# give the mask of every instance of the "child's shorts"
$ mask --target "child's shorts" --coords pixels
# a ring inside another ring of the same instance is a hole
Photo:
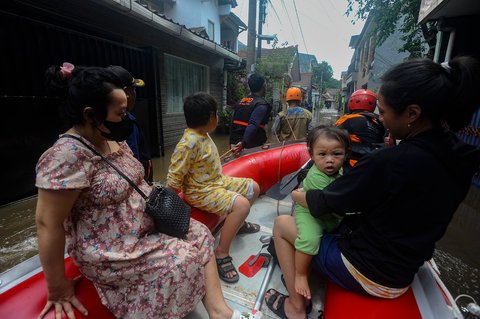
[[[322,236],[326,233],[335,230],[339,225],[342,219],[332,214],[326,214],[318,218],[313,217],[307,209],[303,208],[298,209],[298,206],[295,213],[295,218],[297,229],[297,237],[294,244],[296,250],[309,255],[316,255],[319,249]]]
[[[225,215],[231,212],[235,200],[237,196],[242,195],[248,199],[252,198],[254,193],[253,186],[254,181],[249,178],[242,178],[223,176],[223,185],[216,185],[209,187],[208,186],[201,190],[195,190],[188,194],[184,194],[186,201],[192,206],[204,211],[220,215]]]

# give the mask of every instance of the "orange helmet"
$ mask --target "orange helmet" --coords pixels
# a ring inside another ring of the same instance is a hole
[[[288,89],[286,93],[286,100],[287,102],[293,100],[301,101],[302,99],[302,93],[300,88],[296,87],[292,87]]]
[[[348,107],[350,111],[357,110],[363,110],[371,112],[375,111],[377,96],[373,91],[366,89],[361,89],[354,92],[350,97],[348,103]]]

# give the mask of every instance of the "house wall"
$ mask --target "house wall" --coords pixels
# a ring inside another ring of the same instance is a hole
[[[5,16],[26,20],[14,31],[2,36],[5,51],[1,69],[0,101],[5,108],[6,121],[10,126],[2,126],[4,138],[10,142],[0,145],[0,153],[9,155],[4,157],[5,167],[9,167],[11,174],[0,181],[0,205],[35,194],[34,179],[35,173],[34,166],[41,153],[52,144],[64,128],[58,115],[59,99],[48,98],[44,90],[42,76],[47,67],[67,61],[79,65],[92,65],[105,66],[113,64],[122,64],[136,77],[146,80],[146,87],[138,90],[138,97],[134,113],[144,129],[144,133],[150,137],[154,145],[162,146],[162,136],[164,136],[164,146],[175,145],[186,126],[182,113],[166,114],[165,95],[164,55],[167,53],[208,67],[209,92],[221,103],[222,84],[221,80],[224,58],[159,30],[148,22],[114,10],[112,6],[90,1],[34,0],[20,0],[5,3],[0,14],[3,31],[12,26]],[[164,147],[151,150],[158,155]],[[18,81],[4,82],[20,77],[25,77]],[[141,59],[135,59],[131,56],[141,55]],[[24,123],[21,127],[14,123]]]
[[[209,92],[217,101],[220,108],[222,97],[222,84],[220,80],[223,70],[223,60],[211,55],[205,54],[204,50],[181,43],[177,43],[174,49],[170,46],[160,47],[161,52],[158,57],[160,64],[160,82],[161,106],[163,122],[163,129],[165,146],[174,146],[179,140],[182,135],[186,125],[183,113],[166,113],[167,106],[166,104],[167,98],[165,94],[166,90],[166,82],[164,68],[164,54],[167,53],[185,59],[189,61],[208,66]]]
[[[404,42],[401,38],[402,33],[395,31],[392,35],[387,38],[383,44],[376,48],[374,58],[373,66],[370,72],[368,80],[368,88],[374,91],[377,91],[381,83],[380,78],[388,69],[394,65],[402,62],[408,57],[408,53],[404,52],[398,52],[399,48],[403,46]]]
[[[403,61],[409,54],[397,51],[402,47],[404,42],[401,39],[401,33],[397,30],[384,41],[381,46],[376,47],[375,38],[372,32],[374,25],[374,21],[367,21],[361,34],[361,37],[355,47],[355,51],[352,58],[352,62],[349,68],[349,72],[351,72],[353,83],[347,82],[347,88],[348,96],[356,90],[360,89],[365,86],[371,90],[376,91],[380,84],[380,78],[390,67]]]
[[[164,11],[166,16],[176,22],[184,25],[188,28],[204,27],[208,31],[208,20],[212,21],[214,24],[214,39],[210,39],[217,43],[220,43],[220,24],[219,9],[217,4],[217,0],[177,0],[172,6],[166,5]]]
[[[213,54],[173,36],[159,31],[146,24],[136,20],[125,23],[125,16],[107,10],[109,19],[105,19],[105,13],[97,11],[89,14],[92,24],[96,24],[100,23],[105,28],[113,31],[122,37],[122,41],[138,47],[151,46],[158,52],[156,64],[157,64],[160,77],[157,89],[160,93],[157,106],[157,123],[163,130],[163,138],[164,146],[168,147],[176,144],[180,138],[186,126],[183,113],[174,113],[170,114],[166,113],[167,105],[164,68],[164,59],[163,54],[166,53],[189,61],[207,66],[209,69],[209,88],[210,92],[221,106],[222,96],[222,84],[220,76],[223,72],[223,58]],[[185,5],[185,2],[201,2],[192,0],[181,0],[176,3]],[[216,0],[212,0],[203,3],[208,4],[216,3]],[[194,11],[187,7],[187,11]]]
[[[233,31],[230,27],[224,27],[222,28],[221,37],[221,44],[226,47],[235,52],[238,52],[237,43],[238,43],[237,36],[238,38],[238,33]],[[229,43],[226,42],[228,41]]]

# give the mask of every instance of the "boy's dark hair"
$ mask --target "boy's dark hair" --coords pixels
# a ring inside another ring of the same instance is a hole
[[[216,114],[218,108],[218,104],[216,100],[209,94],[204,92],[198,92],[186,97],[184,100],[184,104],[183,108],[187,126],[190,128],[196,128],[207,124],[211,116]]]
[[[262,88],[265,82],[265,78],[262,75],[253,73],[255,74],[251,74],[248,79],[248,85],[250,89],[251,92],[254,93],[259,92]]]
[[[349,152],[350,148],[350,140],[349,135],[347,131],[334,126],[323,125],[319,125],[311,130],[308,134],[307,139],[307,147],[310,154],[312,153],[313,149],[313,145],[317,139],[321,136],[326,136],[329,138],[336,140],[341,143],[344,147],[347,153]]]

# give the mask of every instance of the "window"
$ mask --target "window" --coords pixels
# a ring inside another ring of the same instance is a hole
[[[215,41],[215,37],[214,39],[215,33],[214,31],[215,25],[211,20],[208,20],[208,28],[207,33],[210,40]]]
[[[201,91],[208,91],[208,69],[206,66],[198,64],[179,58],[166,54],[165,55],[165,71],[166,85],[167,107],[167,113],[179,113],[183,112],[183,99],[190,94]]]

